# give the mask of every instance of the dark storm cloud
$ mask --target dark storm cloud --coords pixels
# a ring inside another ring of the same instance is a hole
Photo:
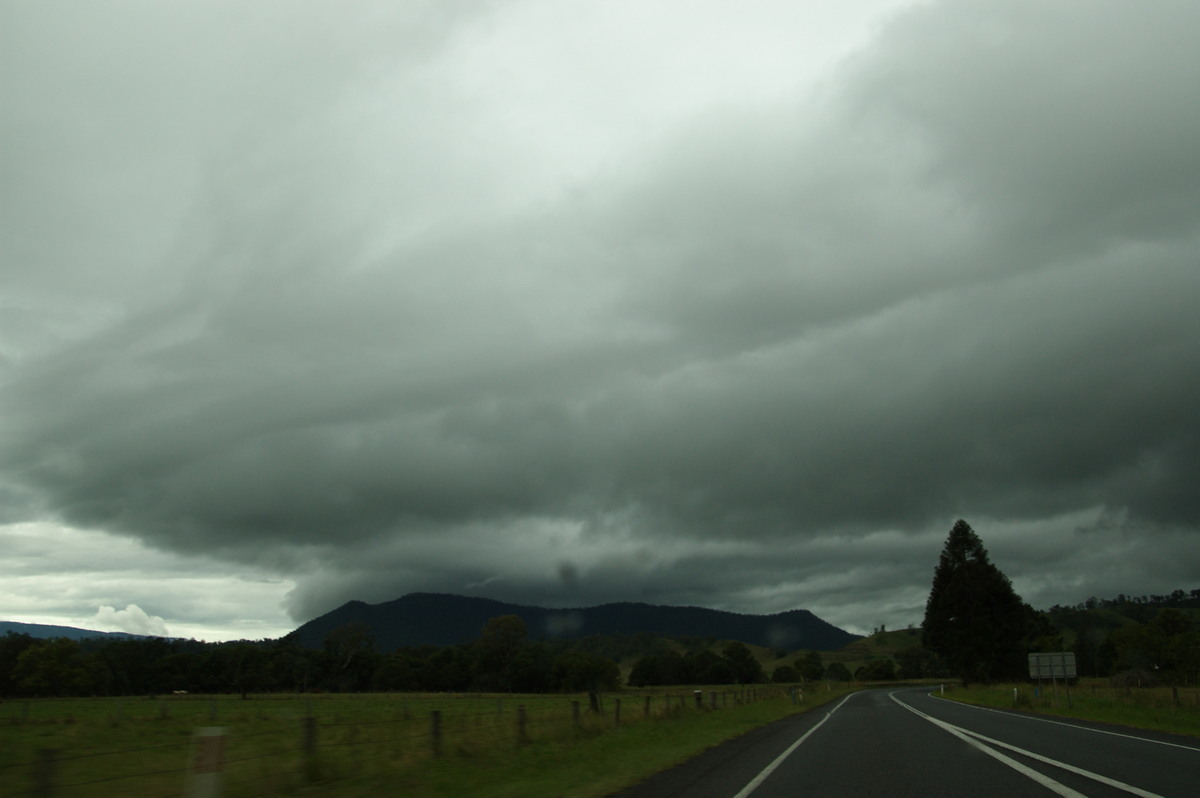
[[[16,248],[4,360],[3,511],[135,536],[157,547],[256,560],[299,578],[290,609],[301,620],[346,599],[385,600],[412,590],[442,590],[561,605],[632,599],[771,612],[806,605],[843,624],[918,621],[932,566],[953,518],[966,516],[1029,595],[1070,602],[1104,590],[1069,580],[1081,547],[1102,586],[1125,590],[1101,565],[1127,541],[1157,535],[1186,547],[1197,529],[1200,456],[1190,377],[1199,371],[1200,111],[1191,96],[1200,68],[1190,37],[1200,13],[1184,5],[928,3],[900,14],[812,97],[703,110],[610,169],[552,191],[505,161],[538,162],[517,140],[473,128],[476,97],[453,90],[453,43],[492,24],[484,10],[387,16],[384,28],[417,47],[386,47],[372,25],[345,27],[316,66],[283,45],[251,57],[244,41],[209,81],[203,56],[167,61],[206,102],[195,108],[143,75],[145,123],[94,107],[54,106],[98,124],[108,150],[167,183],[170,193],[137,184],[107,202],[115,169],[98,166],[62,121],[28,121],[45,97],[19,96],[25,125],[66,136],[4,191]],[[88,221],[76,236],[54,229],[54,196],[22,198],[64,185],[64,218]],[[194,159],[201,132],[163,133],[169,109],[216,138]],[[1146,581],[1164,564],[1134,551],[1121,564]],[[111,80],[125,81],[136,64],[104,49]],[[307,41],[326,30],[320,15],[298,15]],[[33,147],[26,129],[10,122],[3,139]],[[107,73],[61,80],[80,93]],[[199,41],[219,45],[225,30],[216,23]],[[1033,558],[1029,547],[1048,539],[1063,541]]]

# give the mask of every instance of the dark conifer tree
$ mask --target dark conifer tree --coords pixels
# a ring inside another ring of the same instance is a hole
[[[1015,593],[1009,580],[990,560],[981,540],[964,520],[959,520],[952,528],[936,568],[924,618],[922,640],[925,647],[942,658],[952,671],[967,681],[987,681],[1022,678],[1027,672],[1028,639],[1036,630],[1036,613]]]

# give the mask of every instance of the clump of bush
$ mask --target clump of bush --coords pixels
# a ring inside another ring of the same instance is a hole
[[[1111,679],[1112,686],[1124,688],[1139,687],[1156,687],[1161,684],[1160,680],[1155,677],[1151,672],[1141,669],[1131,669],[1115,674]]]

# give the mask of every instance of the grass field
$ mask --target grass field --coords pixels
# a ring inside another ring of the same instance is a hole
[[[1025,711],[1040,714],[1109,723],[1200,737],[1200,688],[1173,688],[1169,687],[1139,688],[1112,687],[1106,680],[1082,680],[1068,691],[1064,684],[1044,683],[1035,696],[1035,687],[1027,683],[963,687],[947,685],[944,697],[972,704]]]
[[[416,798],[440,796],[604,796],[720,742],[777,719],[818,706],[851,690],[834,684],[794,701],[786,689],[770,686],[705,688],[698,708],[692,688],[663,688],[606,695],[599,713],[588,712],[587,695],[420,695],[406,694],[278,696],[180,696],[145,698],[10,700],[0,704],[0,796],[179,796],[187,789],[196,729],[216,726],[226,731],[221,795],[228,797],[307,795],[376,796],[383,790]],[[39,794],[38,778],[51,778],[54,786]],[[45,764],[46,751],[53,751],[53,767]]]

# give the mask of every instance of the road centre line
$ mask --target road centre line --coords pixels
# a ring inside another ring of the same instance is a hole
[[[888,695],[894,702],[965,741],[1061,795],[1086,797],[1054,780],[986,746],[984,742],[1001,747],[1032,759],[1070,772],[1143,798],[1164,798],[1162,796],[1081,768],[1061,762],[932,717],[901,701],[893,692]]]
[[[1012,712],[1001,709],[954,701],[956,705],[972,709],[997,713],[1010,717],[1014,717],[1086,731],[1120,737],[1153,744],[1178,748],[1189,751],[1200,753],[1200,748],[1139,736],[1064,722],[1017,712]],[[942,698],[935,693],[929,693],[930,697]]]
[[[782,764],[789,756],[833,715],[847,700],[860,693],[851,693],[845,697],[816,724],[806,732],[765,768],[740,791],[733,798],[746,798]]]

